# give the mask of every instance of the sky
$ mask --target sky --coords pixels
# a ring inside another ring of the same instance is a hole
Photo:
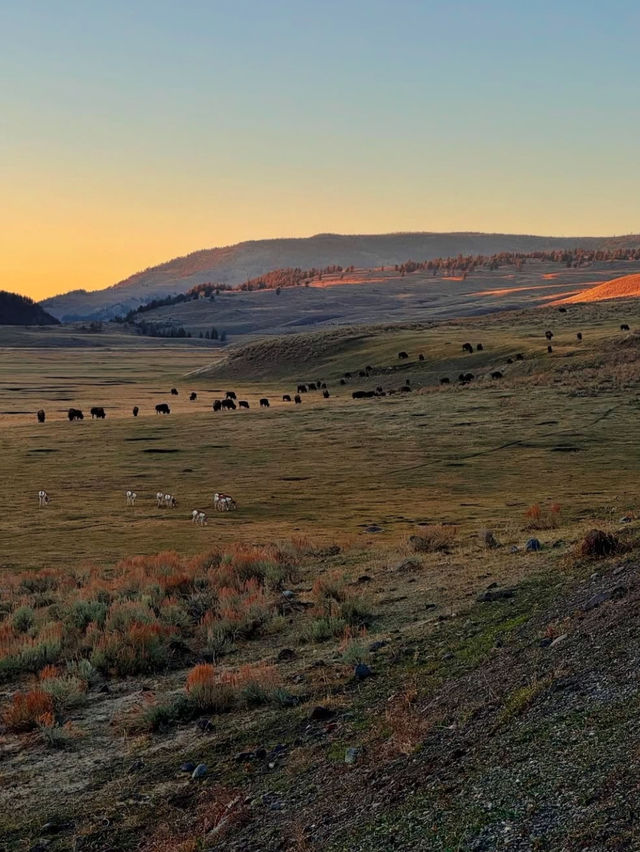
[[[602,235],[640,232],[640,192],[637,40],[640,8],[634,0],[539,0],[533,3],[495,0],[89,0],[0,0],[0,287],[39,298],[77,288],[98,289],[140,270],[191,251],[253,239],[314,234],[469,230],[557,235]]]

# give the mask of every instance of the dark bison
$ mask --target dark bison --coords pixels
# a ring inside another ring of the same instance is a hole
[[[178,391],[175,387],[170,389],[172,390],[170,391],[171,395],[178,395]]]
[[[81,410],[73,408],[69,408],[68,413],[68,419],[72,422],[76,420],[83,420],[83,413]]]
[[[345,384],[346,386],[346,380],[343,378],[342,378],[338,381],[340,381],[340,385],[344,386]]]
[[[375,392],[371,391],[365,391],[361,390],[352,392],[352,399],[362,399],[369,398],[374,396]]]
[[[510,357],[506,359],[506,363],[509,364],[513,364],[513,359]]]
[[[629,325],[627,324],[621,324],[620,326],[620,330],[623,331],[629,331],[630,329]]]
[[[155,406],[156,414],[170,414],[170,408],[168,404],[164,403],[160,403]]]
[[[377,386],[375,390],[376,390],[377,393],[382,393],[383,391],[383,387],[381,386]]]
[[[561,313],[566,313],[567,311],[567,309],[563,307],[559,307],[558,310]]]
[[[313,390],[313,391],[317,390],[317,388],[316,383],[312,383],[314,382],[308,384],[308,389],[309,391]]]
[[[503,378],[503,373],[499,371],[493,371],[491,374],[491,378],[494,379],[499,379]]]
[[[398,358],[402,360],[406,360],[409,357],[407,352],[405,351],[403,351],[398,353]]]
[[[90,410],[90,412],[92,419],[105,419],[106,413],[103,407],[94,406]]]
[[[240,409],[241,408],[248,409],[250,408],[249,402],[244,400],[240,400],[238,404]]]
[[[297,389],[297,393],[306,393],[307,391],[307,386],[303,384],[298,384]]]
[[[418,357],[419,361],[424,361],[424,356],[421,352]]]
[[[553,351],[553,349],[551,345],[550,344],[547,348],[547,353],[551,354]]]
[[[45,422],[45,416],[46,418],[45,411],[41,409],[37,411],[37,420],[40,424]]]
[[[270,404],[268,398],[262,398],[259,400],[259,404],[261,408],[269,408]]]
[[[367,374],[366,371],[362,370],[360,370],[358,374],[359,377],[362,378],[366,378]]]
[[[323,391],[323,396],[326,400],[327,399],[331,396],[330,395],[329,391],[325,388]]]
[[[189,398],[190,401],[194,401],[197,400],[197,393],[195,392],[191,392]]]
[[[373,367],[371,365],[367,365],[365,368],[366,372],[369,373],[373,371]]]
[[[410,385],[406,384],[399,388],[400,392],[404,393],[408,392],[412,392],[412,387],[411,389]]]
[[[325,382],[321,382],[319,385],[320,388],[324,390],[325,389],[327,389],[327,386]]]
[[[582,333],[580,332],[579,331],[576,335],[578,341],[582,341],[583,337]]]
[[[441,385],[445,385],[450,384],[450,379],[447,377],[444,377],[440,378],[440,383]]]
[[[220,411],[222,408],[222,400],[217,400],[213,401],[212,407],[213,411]]]
[[[479,351],[483,351],[483,345],[482,343],[478,343],[476,347],[476,350]]]
[[[546,331],[545,332],[545,336],[548,341],[550,341],[553,337],[554,336],[552,331],[548,330]]]
[[[344,374],[344,378],[346,379],[350,379],[352,378],[352,374],[349,372],[345,372]]]
[[[287,402],[291,402],[291,396],[287,394],[286,394],[282,396],[282,401]]]
[[[235,392],[231,391],[227,391],[225,395],[226,399],[235,400],[237,397]]]
[[[139,412],[139,408],[138,406],[134,406],[132,410],[133,416],[136,417],[137,417]]]
[[[297,394],[294,397],[294,403],[297,404],[301,404],[301,396]]]
[[[515,357],[517,361],[523,361],[524,359],[524,357],[522,353],[517,353]]]
[[[236,405],[233,399],[229,398],[225,398],[227,399],[222,400],[221,405],[222,409],[231,410],[236,410]]]
[[[467,342],[462,345],[462,350],[465,352],[472,353],[473,351],[473,346],[469,343]]]

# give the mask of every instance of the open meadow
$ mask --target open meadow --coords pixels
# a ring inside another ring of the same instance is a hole
[[[594,627],[576,616],[596,583],[606,584],[603,600],[632,606],[638,578],[627,556],[624,594],[616,590],[617,554],[634,552],[640,499],[640,305],[621,301],[530,310],[450,321],[336,329],[260,341],[230,350],[136,338],[98,346],[33,346],[18,337],[0,349],[0,475],[5,483],[0,520],[0,756],[0,849],[354,850],[503,848],[502,823],[522,805],[511,798],[509,770],[487,782],[476,750],[479,723],[497,737],[486,745],[521,762],[530,711],[590,655],[612,658],[589,643]],[[609,568],[595,570],[578,544],[593,526],[612,535]],[[522,808],[543,812],[561,780],[548,754],[548,790],[527,779]],[[586,830],[582,812],[568,807],[566,820],[535,828],[565,837]],[[553,639],[576,637],[563,664],[543,656]],[[230,390],[250,409],[213,412],[212,402]],[[281,400],[309,382],[326,383],[330,397],[308,390],[297,404]],[[233,495],[238,511],[215,512],[211,496],[217,491]],[[500,815],[491,812],[479,791],[493,785]],[[158,490],[175,495],[175,508],[156,508]],[[621,773],[625,757],[609,749],[610,772]],[[570,759],[593,765],[591,744]],[[378,387],[386,394],[354,400],[352,393]],[[66,410],[81,407],[86,419],[68,423]],[[192,509],[206,512],[206,527],[192,524]],[[92,405],[106,408],[105,420],[89,418]],[[521,818],[522,850],[532,828]],[[38,508],[38,490],[49,493],[49,505]],[[155,414],[155,404],[169,403],[170,415]],[[126,505],[125,490],[137,492],[135,506]],[[539,539],[540,551],[524,548],[529,538]],[[367,809],[355,807],[365,786]],[[401,796],[398,778],[413,779]],[[632,831],[621,816],[624,842]],[[585,785],[602,783],[585,771]]]

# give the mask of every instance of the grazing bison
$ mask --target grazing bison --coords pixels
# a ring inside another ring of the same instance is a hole
[[[171,395],[178,395],[178,391],[175,387],[170,389],[172,390],[170,391]]]
[[[306,393],[307,391],[307,386],[303,384],[298,384],[297,389],[297,393]]]
[[[561,313],[566,313],[567,311],[567,309],[563,307],[559,307],[558,310]]]
[[[213,401],[212,407],[213,411],[220,411],[222,408],[222,400],[217,400]]]
[[[250,408],[249,402],[244,400],[240,400],[238,404],[240,409],[241,408],[248,409]]]
[[[362,399],[367,397],[368,392],[360,390],[361,391],[356,391],[352,392],[352,399]]]
[[[576,335],[578,341],[582,341],[583,337],[582,333],[580,332],[579,331]]]
[[[323,391],[323,396],[326,400],[327,399],[331,396],[330,395],[329,391],[325,388]]]
[[[410,385],[406,384],[399,388],[400,392],[404,393],[408,392],[412,392],[412,387],[411,389]]]
[[[517,361],[523,361],[524,359],[524,357],[522,353],[517,353],[515,357]]]
[[[547,348],[547,353],[551,354],[553,351],[553,349],[551,345],[550,344]]]
[[[478,343],[476,347],[476,351],[483,351],[483,345],[482,343]]]
[[[291,396],[287,394],[285,394],[284,396],[283,394],[282,401],[285,402],[291,402]]]
[[[359,377],[362,378],[366,378],[367,374],[364,370],[360,370],[358,374]]]
[[[493,371],[491,374],[491,378],[494,379],[499,379],[503,378],[503,373],[499,371]]]
[[[314,390],[313,391],[317,390],[317,388],[316,383],[312,383],[314,382],[308,384],[308,390],[310,391]]]
[[[627,324],[621,324],[620,326],[620,330],[623,331],[629,331],[630,329],[629,325]]]
[[[77,420],[83,420],[83,413],[81,410],[73,408],[69,408],[68,413],[68,418],[70,422]]]
[[[231,391],[227,391],[225,395],[226,399],[235,400],[237,397],[235,392]]]
[[[323,382],[319,384],[319,387],[324,390],[327,389],[327,386],[325,382]]]
[[[233,399],[229,398],[225,398],[227,399],[222,400],[221,405],[222,409],[231,410],[236,410],[236,405]]]
[[[168,404],[164,403],[160,403],[155,406],[156,414],[170,414],[170,408]]]
[[[366,372],[369,373],[373,371],[373,367],[371,365],[367,365],[365,368]]]
[[[462,345],[462,350],[465,352],[471,353],[473,352],[473,348],[471,344],[467,342]]]
[[[269,408],[270,404],[268,398],[262,398],[259,400],[259,404],[261,408]]]
[[[342,378],[338,381],[340,381],[340,385],[344,386],[345,384],[346,386],[346,380],[343,378]]]
[[[189,398],[190,401],[194,401],[197,400],[197,393],[195,392],[191,392]]]
[[[349,372],[345,372],[344,374],[344,378],[346,379],[350,379],[352,378],[352,374]]]
[[[398,353],[398,358],[402,360],[406,360],[409,357],[407,352],[403,351]]]
[[[45,416],[46,418],[45,411],[41,409],[37,411],[37,420],[40,424],[45,422]]]
[[[506,363],[509,364],[513,364],[513,359],[510,357],[506,359]]]
[[[545,332],[545,336],[548,341],[550,341],[553,337],[554,336],[552,331],[548,330],[546,331]]]
[[[301,396],[297,394],[294,397],[294,403],[297,404],[301,404]]]
[[[447,377],[441,377],[440,379],[440,383],[441,385],[445,385],[450,384],[450,379]]]
[[[92,419],[105,419],[106,413],[103,407],[95,406],[90,409],[90,412]]]
[[[425,361],[424,356],[421,352],[418,357],[419,361]]]
[[[134,406],[132,410],[132,413],[134,417],[137,417],[139,412],[139,408],[138,406]]]

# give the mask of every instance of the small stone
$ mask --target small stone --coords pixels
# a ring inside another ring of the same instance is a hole
[[[295,650],[288,648],[283,648],[278,654],[277,658],[278,662],[283,662],[290,661],[296,658],[296,654]]]
[[[360,749],[351,747],[352,748],[347,748],[345,752],[345,756],[344,760],[345,764],[351,765],[355,763]]]
[[[208,771],[206,764],[199,764],[193,771],[191,776],[193,780],[198,780],[203,778],[207,775]]]
[[[180,772],[188,773],[192,774],[197,765],[191,761],[187,761],[180,766]]]
[[[362,575],[358,577],[357,582],[359,584],[363,584],[371,582],[372,578],[368,575]]]
[[[364,531],[371,533],[375,533],[382,532],[382,528],[377,525],[373,524],[371,525],[366,527]]]
[[[354,671],[354,675],[357,680],[361,681],[373,676],[373,672],[366,664],[362,663],[358,663],[355,667]]]
[[[291,590],[284,590],[282,593],[283,597],[284,597],[289,600],[293,599],[295,597],[295,593]]]
[[[566,634],[562,634],[557,637],[551,642],[550,647],[554,647],[562,642],[567,639],[568,635],[568,634],[564,633]]]
[[[540,541],[536,538],[532,538],[527,541],[526,546],[526,550],[530,552],[535,552],[541,550],[541,545]]]

